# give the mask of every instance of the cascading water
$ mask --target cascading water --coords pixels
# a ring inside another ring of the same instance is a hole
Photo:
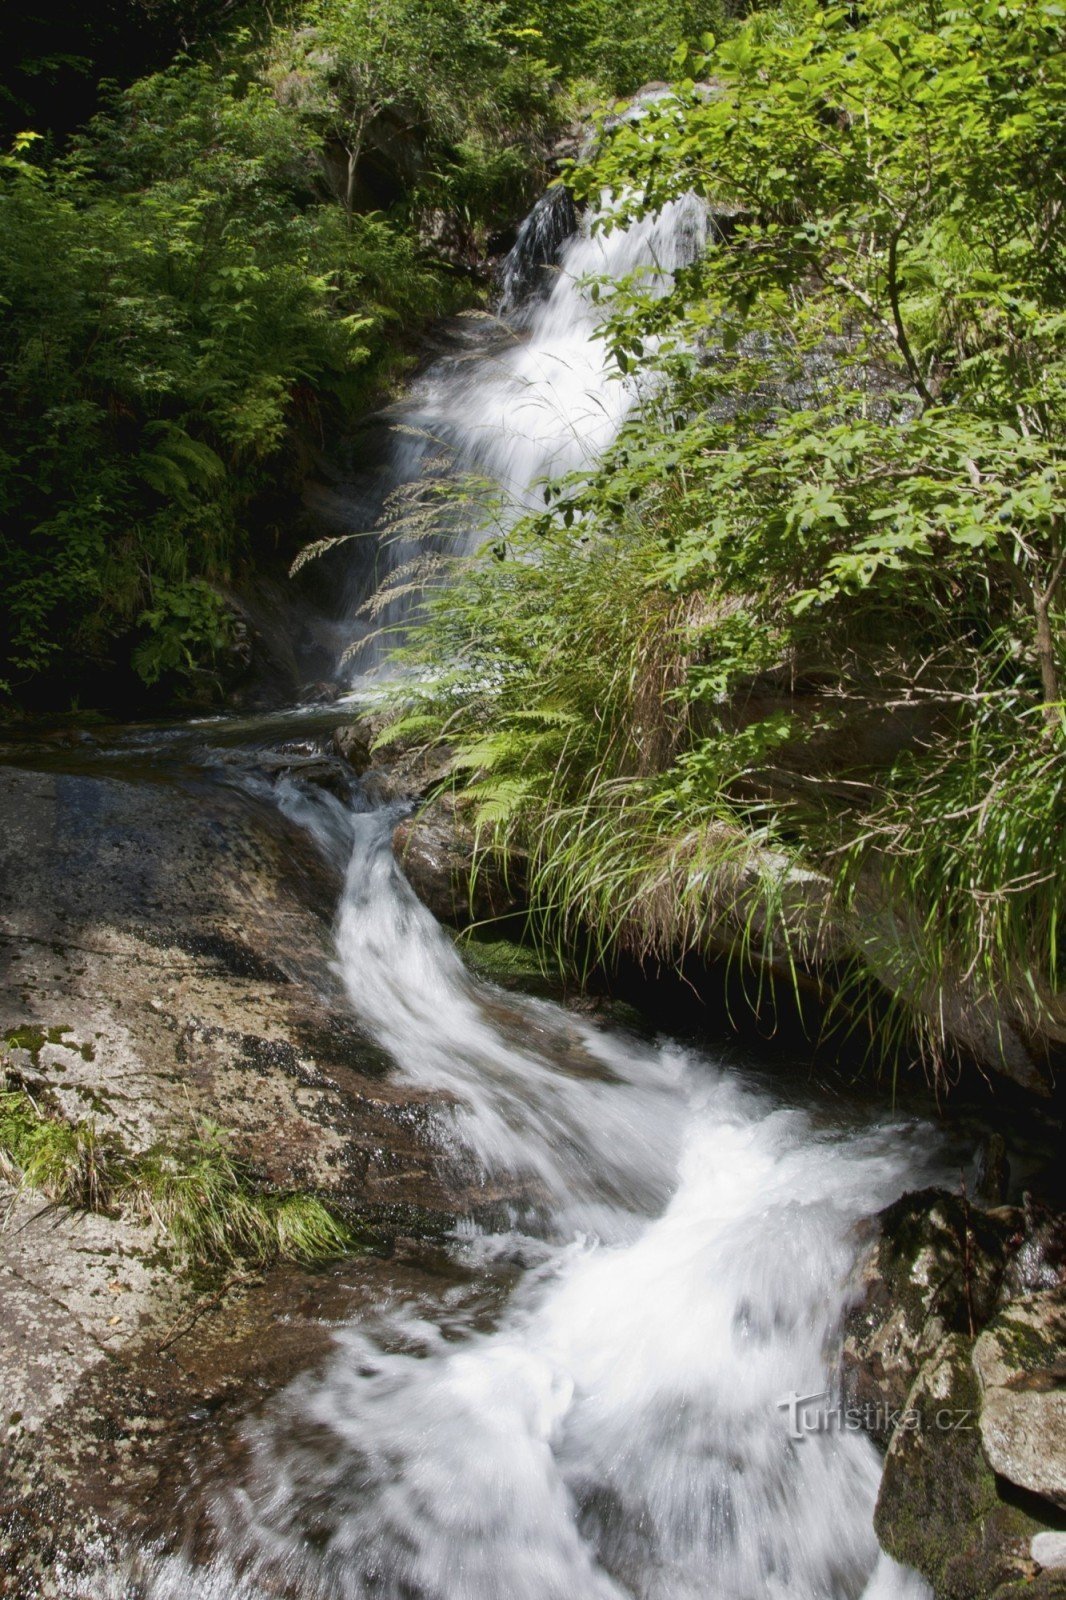
[[[175,1557],[154,1566],[148,1590],[155,1599],[287,1596],[308,1600],[705,1600],[918,1600],[925,1587],[878,1553],[871,1522],[880,1462],[863,1434],[827,1431],[792,1438],[786,1399],[832,1392],[831,1340],[842,1309],[856,1222],[936,1170],[930,1131],[910,1122],[801,1107],[742,1069],[668,1043],[649,1044],[577,1019],[550,1003],[518,999],[470,978],[450,941],[404,882],[389,847],[395,816],[386,810],[350,818],[351,858],[338,927],[338,957],[353,1003],[411,1081],[446,1091],[454,1106],[440,1114],[438,1137],[449,1158],[487,1176],[511,1175],[527,1195],[495,1229],[470,1226],[451,1251],[487,1293],[450,1292],[436,1308],[400,1303],[344,1330],[325,1372],[294,1383],[248,1432],[250,1465],[241,1488],[219,1491],[212,1510],[223,1554],[199,1572]],[[335,837],[344,820],[291,792],[287,809]]]
[[[355,814],[287,785],[278,797],[329,851],[350,861],[337,923],[337,959],[353,1006],[410,1082],[442,1091],[434,1135],[442,1160],[511,1200],[494,1223],[469,1224],[449,1247],[459,1280],[429,1301],[392,1303],[345,1329],[325,1370],[298,1380],[245,1429],[249,1463],[241,1483],[214,1492],[215,1555],[204,1565],[174,1554],[147,1563],[135,1581],[153,1598],[290,1596],[300,1600],[711,1600],[897,1600],[926,1593],[918,1579],[879,1556],[871,1522],[880,1464],[865,1435],[829,1430],[793,1437],[786,1400],[834,1391],[832,1352],[859,1220],[936,1173],[936,1140],[926,1126],[784,1092],[733,1061],[600,1028],[548,1002],[517,998],[469,976],[452,943],[408,888],[389,848],[396,815],[387,808]],[[699,206],[681,202],[669,215],[599,239],[582,232],[564,246],[553,286],[521,311],[527,340],[429,374],[411,410],[523,502],[535,477],[590,461],[618,429],[633,393],[609,374],[581,276],[650,266],[667,273],[691,253],[705,226]]]
[[[531,213],[501,271],[501,312],[483,330],[481,343],[433,364],[395,417],[386,466],[352,489],[353,520],[371,527],[402,493],[441,474],[490,482],[502,491],[504,521],[535,505],[542,481],[592,465],[612,442],[638,396],[638,381],[617,370],[598,331],[605,310],[589,291],[593,279],[610,284],[638,273],[651,291],[665,291],[678,268],[691,262],[708,239],[708,209],[693,196],[674,201],[660,214],[606,232],[587,216],[579,225],[563,191],[551,191]],[[369,590],[415,559],[424,548],[425,532],[406,533],[401,519],[397,530],[375,541],[373,572],[361,565],[352,595],[353,625],[359,630],[358,611]],[[482,526],[460,513],[443,534],[449,551],[466,554],[485,535]],[[403,622],[402,603],[374,622],[374,640]],[[353,659],[359,671],[380,663],[383,650],[372,643]]]

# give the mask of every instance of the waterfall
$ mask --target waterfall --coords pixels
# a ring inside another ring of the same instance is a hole
[[[280,802],[332,856],[349,860],[336,926],[336,961],[354,1010],[393,1059],[396,1076],[440,1095],[431,1135],[440,1162],[495,1199],[495,1221],[465,1224],[447,1245],[454,1278],[427,1275],[424,1293],[397,1296],[341,1329],[326,1367],[297,1380],[245,1425],[243,1472],[213,1488],[211,1559],[192,1553],[145,1560],[133,1579],[152,1600],[254,1600],[279,1593],[297,1600],[902,1600],[927,1594],[919,1579],[880,1556],[871,1524],[881,1466],[862,1433],[831,1429],[794,1436],[788,1397],[834,1395],[834,1349],[860,1220],[941,1172],[937,1140],[929,1127],[773,1079],[740,1058],[600,1026],[547,1001],[519,998],[471,976],[449,938],[408,887],[389,846],[397,814],[385,807],[356,814],[288,786]],[[602,235],[586,225],[546,252],[557,217],[532,219],[518,246],[536,265],[532,278],[513,260],[502,281],[527,288],[499,340],[438,363],[417,387],[387,466],[390,483],[426,470],[431,441],[445,440],[461,462],[490,474],[520,510],[540,476],[587,465],[613,438],[635,398],[634,386],[611,369],[583,279],[648,267],[661,283],[700,246],[708,224],[697,202],[680,201],[666,213]]]
[[[484,536],[484,528],[458,511],[437,521],[435,532],[390,530],[387,515],[397,496],[442,474],[488,482],[501,492],[503,524],[542,503],[539,487],[543,481],[593,465],[613,440],[639,397],[639,379],[620,373],[599,334],[611,285],[637,274],[651,292],[666,292],[677,269],[693,261],[708,239],[707,207],[692,195],[672,202],[662,212],[623,227],[607,228],[608,207],[577,221],[564,189],[552,189],[528,216],[500,273],[501,297],[497,316],[477,322],[469,344],[432,364],[395,415],[385,464],[349,488],[354,521],[376,533],[367,550],[374,560],[356,562],[349,606],[353,633],[368,631],[359,613],[371,592],[437,542],[456,554],[469,553]],[[379,663],[387,650],[377,630],[399,628],[409,611],[402,602],[374,621],[376,643],[353,657],[357,673]],[[596,300],[590,289],[595,280],[607,287]]]

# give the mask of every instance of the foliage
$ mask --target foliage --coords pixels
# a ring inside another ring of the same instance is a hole
[[[459,202],[467,221],[498,218],[501,201],[514,213],[530,204],[539,172],[538,157],[552,128],[551,72],[529,44],[531,33],[509,25],[506,11],[494,0],[313,0],[298,27],[281,33],[274,43],[272,73],[280,93],[318,133],[324,177],[349,217],[370,205],[393,200],[403,176],[406,202],[421,214]]]
[[[569,79],[593,79],[592,94],[632,87],[664,63],[680,29],[708,20],[695,0],[677,14],[662,1],[573,0],[552,9],[518,0],[318,0],[271,14],[233,0],[219,9],[195,0],[113,0],[92,17],[70,14],[48,39],[33,8],[12,32],[4,116],[41,118],[0,160],[0,400],[7,424],[0,456],[0,694],[60,700],[75,674],[83,700],[129,696],[136,680],[163,695],[208,700],[225,675],[230,628],[225,594],[245,564],[269,559],[286,538],[308,449],[389,383],[413,329],[478,292],[466,275],[483,260],[489,240],[521,215],[545,181],[547,150],[574,105]],[[129,81],[132,69],[185,48],[165,69]],[[95,74],[113,68],[127,86],[95,88]],[[70,121],[95,102],[102,109],[79,134]]]
[[[225,641],[224,619],[204,584],[225,582],[249,547],[253,511],[260,540],[273,539],[266,498],[285,486],[293,425],[313,423],[332,390],[339,403],[354,400],[361,375],[387,355],[391,324],[439,308],[444,294],[411,237],[382,217],[366,217],[347,230],[333,207],[313,205],[313,136],[247,73],[185,64],[134,85],[61,163],[43,171],[25,147],[5,160],[0,191],[0,391],[7,424],[0,473],[3,674],[15,688],[45,674],[57,679],[77,660],[106,665],[125,654],[148,683],[167,671],[192,683]]]
[[[301,1194],[266,1195],[253,1191],[232,1155],[223,1129],[205,1123],[178,1148],[156,1147],[137,1159],[132,1181],[127,1184],[124,1197],[128,1206],[160,1228],[183,1257],[195,1263],[225,1263],[281,1258],[311,1262],[352,1251],[352,1237],[315,1197]]]
[[[536,0],[516,10],[548,59],[566,78],[589,79],[617,95],[629,95],[646,83],[668,77],[679,43],[698,40],[709,31],[724,32],[731,16],[748,8],[725,0],[681,0],[680,4],[665,6],[658,0],[585,0],[579,4],[556,5],[547,0]]]
[[[110,1185],[107,1154],[95,1126],[90,1122],[68,1123],[44,1117],[27,1091],[10,1088],[0,1094],[0,1162],[8,1179],[42,1192],[55,1203],[95,1210],[108,1203]]]
[[[310,1263],[351,1252],[355,1247],[351,1233],[314,1196],[298,1193],[264,1193],[255,1189],[232,1154],[224,1130],[205,1122],[177,1146],[159,1145],[131,1157],[101,1135],[93,1122],[67,1120],[45,1113],[25,1088],[9,1087],[0,1094],[0,1164],[8,1181],[44,1194],[52,1203],[94,1211],[119,1210],[154,1224],[182,1259],[193,1265],[260,1263],[279,1258]]]
[[[692,75],[638,119],[605,128],[598,160],[571,175],[579,197],[615,193],[608,229],[694,189],[716,213],[715,242],[664,296],[637,280],[605,299],[605,331],[622,373],[640,364],[647,398],[597,472],[546,488],[547,510],[500,539],[434,601],[413,657],[438,673],[417,711],[457,746],[456,772],[478,807],[487,845],[531,851],[535,906],[544,934],[568,946],[580,924],[603,955],[620,945],[674,959],[690,949],[758,950],[781,973],[843,928],[864,970],[884,975],[927,1024],[926,1047],[939,1060],[947,1046],[939,999],[949,978],[979,1002],[1007,992],[1037,1031],[1056,1013],[1062,867],[1066,548],[1061,497],[1064,77],[1058,7],[1047,0],[969,6],[874,0],[859,10],[793,0],[779,12],[756,15],[704,60],[676,59]]]
[[[0,85],[0,142],[5,143],[22,128],[31,127],[55,136],[68,135],[97,109],[100,81],[126,83],[168,61],[176,51],[231,27],[241,14],[254,15],[254,8],[242,0],[95,0],[91,7],[78,0],[26,0],[25,4],[5,7],[0,16],[0,59],[4,64]]]

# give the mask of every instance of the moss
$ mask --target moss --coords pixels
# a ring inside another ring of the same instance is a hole
[[[563,988],[562,980],[548,972],[537,950],[530,946],[512,940],[479,935],[476,931],[468,930],[457,937],[456,943],[464,959],[476,973],[506,988],[519,989],[547,997],[556,997]]]
[[[113,1148],[109,1147],[92,1122],[69,1123],[46,1114],[24,1089],[10,1089],[0,1095],[0,1164],[15,1181],[46,1194],[53,1202],[100,1211],[108,1204],[111,1180],[116,1169]]]
[[[29,1053],[34,1066],[38,1066],[40,1055],[46,1045],[59,1045],[76,1052],[87,1062],[95,1060],[95,1047],[90,1043],[80,1043],[66,1038],[74,1032],[70,1026],[54,1027],[46,1029],[36,1025],[24,1025],[5,1034],[4,1043],[9,1050],[23,1050]]]
[[[875,1530],[884,1549],[896,1560],[916,1568],[932,1584],[937,1600],[983,1600],[1002,1585],[1024,1576],[1029,1538],[1042,1527],[1028,1513],[1002,1499],[997,1481],[981,1450],[979,1428],[980,1388],[970,1360],[971,1341],[957,1334],[946,1339],[922,1370],[906,1404],[917,1419],[914,1427],[896,1429],[886,1460],[875,1516]]]
[[[1004,1354],[1020,1369],[1031,1371],[1053,1366],[1062,1358],[1062,1347],[1055,1335],[1044,1331],[1025,1318],[1024,1301],[1014,1315],[1009,1307],[993,1324],[996,1337],[1004,1350]]]

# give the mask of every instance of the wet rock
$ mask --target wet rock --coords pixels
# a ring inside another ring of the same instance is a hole
[[[387,768],[371,767],[363,773],[361,781],[361,790],[365,799],[370,806],[377,808],[409,800],[411,796],[407,785],[401,776]]]
[[[853,1300],[845,1320],[841,1362],[846,1404],[864,1409],[872,1436],[884,1446],[891,1438],[894,1417],[904,1405],[920,1368],[950,1333],[973,1335],[993,1313],[1012,1249],[1020,1236],[1021,1214],[1012,1210],[982,1211],[961,1197],[942,1190],[925,1190],[905,1195],[876,1218],[877,1235],[857,1265]]]
[[[1061,1576],[1045,1573],[1032,1544],[1037,1535],[1053,1531],[1066,1499],[1066,1292],[1061,1287],[1002,1303],[1023,1279],[1017,1261],[1055,1237],[1054,1219],[1032,1207],[982,1210],[943,1190],[906,1195],[876,1218],[877,1233],[857,1267],[855,1300],[846,1318],[842,1356],[844,1391],[850,1405],[864,1407],[874,1435],[887,1450],[875,1524],[882,1545],[892,1557],[917,1568],[931,1583],[938,1600],[979,1600],[1057,1594]]]
[[[1017,1487],[1066,1510],[1066,1289],[1053,1289],[1012,1303],[980,1334],[973,1348],[973,1366],[980,1384],[980,1437],[986,1459],[995,1472]]]
[[[423,801],[435,793],[449,776],[451,753],[447,747],[424,748],[391,745],[376,749],[375,755],[379,764],[375,769],[375,780],[384,801]],[[452,796],[440,796],[440,806],[453,805]]]
[[[238,1274],[189,1298],[170,1319],[147,1330],[141,1340],[116,1346],[109,1360],[88,1369],[44,1427],[9,1450],[0,1502],[0,1593],[16,1600],[57,1600],[143,1592],[130,1570],[130,1553],[145,1547],[188,1550],[193,1539],[210,1541],[214,1527],[212,1505],[242,1486],[242,1474],[253,1468],[248,1456],[248,1424],[272,1393],[328,1357],[337,1330],[354,1317],[398,1296],[426,1306],[462,1289],[465,1274],[442,1260],[434,1246],[414,1244],[390,1259],[367,1256],[313,1271],[285,1265],[265,1275]]]
[[[240,572],[237,590],[217,589],[230,613],[233,648],[227,654],[222,675],[227,704],[248,709],[263,709],[292,703],[302,683],[329,672],[335,657],[326,640],[317,609],[283,571],[272,577],[261,568]]]
[[[906,1402],[907,1422],[895,1430],[887,1453],[875,1514],[875,1529],[882,1546],[894,1559],[914,1567],[932,1584],[937,1600],[982,1600],[993,1595],[1012,1594],[1014,1584],[1027,1585],[1039,1572],[1031,1551],[1032,1536],[1046,1529],[1027,1512],[1001,1498],[994,1474],[982,1451],[977,1419],[981,1402],[979,1383],[970,1360],[970,1340],[956,1333],[946,1338],[922,1367]]]
[[[302,704],[330,704],[339,699],[343,691],[339,684],[331,681],[320,680],[315,682],[304,684],[300,690],[300,699]]]
[[[0,1050],[63,1118],[94,1121],[101,1136],[130,1154],[182,1141],[197,1125],[216,1124],[260,1188],[314,1192],[381,1250],[400,1237],[435,1235],[505,1203],[508,1197],[445,1159],[431,1133],[441,1099],[394,1080],[389,1061],[362,1032],[335,971],[331,926],[340,883],[333,870],[267,799],[181,768],[138,770],[135,756],[83,771],[0,769]],[[156,1231],[115,1216],[65,1211],[4,1187],[0,1205],[14,1204],[14,1225],[0,1234],[0,1286],[6,1308],[0,1344],[0,1387],[12,1433],[0,1448],[21,1458],[37,1450],[44,1429],[61,1442],[66,1411],[87,1376],[149,1340],[161,1341],[198,1293]],[[208,1338],[214,1307],[197,1319],[197,1338]]]
[[[512,860],[507,876],[498,864],[482,859],[474,872],[475,840],[473,829],[462,818],[452,796],[442,796],[418,814],[400,822],[393,834],[393,849],[413,889],[438,919],[456,927],[504,919],[522,910],[522,888],[517,863]]]
[[[359,776],[366,772],[372,764],[371,747],[374,733],[368,724],[360,721],[347,724],[337,728],[332,735],[330,743],[333,753],[342,760]]]
[[[978,1200],[988,1205],[998,1205],[1006,1200],[1009,1186],[1010,1166],[1007,1156],[1006,1145],[1002,1135],[990,1132],[982,1139],[978,1154],[975,1178],[975,1193]]]
[[[346,763],[316,747],[309,741],[293,747],[281,746],[275,751],[261,752],[256,761],[257,768],[272,779],[287,777],[326,791],[342,801],[350,800],[354,775]]]
[[[83,727],[70,727],[57,729],[43,733],[39,736],[44,743],[63,748],[92,747],[96,742],[92,734]]]
[[[1027,1193],[1023,1198],[1023,1238],[1008,1264],[1003,1287],[1003,1298],[1014,1298],[1058,1287],[1066,1282],[1066,1214],[1051,1209]]]

